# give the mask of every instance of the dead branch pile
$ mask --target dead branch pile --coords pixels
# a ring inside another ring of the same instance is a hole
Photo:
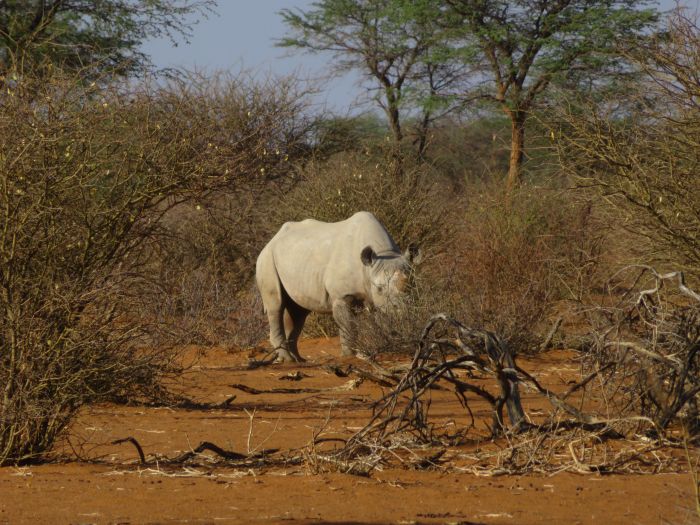
[[[468,328],[445,314],[437,314],[431,318],[423,330],[418,347],[408,368],[390,392],[375,403],[374,414],[367,425],[352,438],[351,442],[360,440],[372,434],[381,441],[389,435],[407,431],[423,442],[431,442],[433,434],[429,419],[430,400],[426,395],[433,389],[446,385],[454,390],[461,404],[469,411],[467,392],[476,395],[488,402],[493,410],[492,434],[497,434],[506,428],[503,417],[503,407],[506,405],[511,426],[517,428],[526,420],[520,401],[513,354],[498,336],[488,331]],[[490,393],[486,388],[467,381],[464,376],[476,373],[496,378],[500,391],[496,394]],[[457,338],[448,338],[446,334],[432,335],[435,327],[441,322],[457,331]],[[393,377],[384,372],[383,378]]]
[[[443,447],[460,439],[476,423],[469,404],[469,396],[476,396],[489,403],[492,413],[490,434],[494,436],[520,431],[529,425],[520,400],[519,382],[526,381],[535,385],[537,389],[568,406],[556,396],[540,386],[535,379],[518,367],[508,346],[495,334],[485,330],[470,328],[444,314],[437,314],[431,318],[424,328],[412,360],[402,374],[382,368],[375,364],[375,372],[352,369],[348,371],[392,389],[374,404],[373,414],[368,423],[345,443],[344,447],[329,454],[322,454],[314,449],[310,456],[317,468],[324,464],[333,466],[341,471],[358,474],[366,473],[392,458],[399,459],[408,451],[410,464],[415,467],[433,465],[446,451],[441,449],[426,458],[409,451],[417,446],[434,446]],[[471,418],[471,425],[455,437],[438,431],[430,416],[431,394],[435,390],[452,390]],[[496,389],[484,385],[484,379],[495,380]],[[504,421],[503,407],[507,410],[509,425]]]
[[[652,360],[652,368],[638,359],[630,366],[629,353],[615,356],[599,351],[632,345],[631,342],[612,344],[601,337],[599,350],[587,358],[596,364],[578,381],[561,394],[553,392],[515,362],[515,357],[500,337],[485,330],[470,328],[443,314],[433,316],[423,330],[418,347],[411,362],[402,375],[374,366],[380,372],[373,374],[383,384],[392,383],[391,390],[374,404],[373,414],[368,423],[348,440],[343,447],[330,453],[321,453],[313,447],[307,459],[317,469],[329,468],[356,474],[366,474],[376,468],[398,461],[403,464],[433,466],[451,445],[462,443],[476,423],[468,402],[474,396],[486,401],[491,408],[490,445],[460,457],[467,460],[469,470],[478,474],[573,471],[606,473],[618,471],[637,472],[655,472],[680,468],[677,455],[669,450],[681,447],[681,441],[657,434],[650,439],[629,431],[632,427],[651,423],[657,428],[667,428],[675,415],[683,412],[697,423],[696,399],[698,394],[697,351],[700,346],[698,325],[689,331],[690,321],[699,318],[685,307],[672,316],[665,315],[665,328],[675,327],[676,337],[660,338],[674,345],[662,353],[657,349],[640,351],[641,343],[635,343],[636,354]],[[441,431],[430,414],[431,392],[437,389],[453,391],[471,419],[471,424],[452,435]],[[536,424],[525,414],[520,397],[520,386],[544,397],[552,409]],[[681,274],[655,275],[658,288],[642,292],[635,304],[647,312],[646,323],[650,322],[650,297],[657,292],[663,280],[678,277],[682,292],[693,299],[696,294],[686,287]],[[644,395],[655,404],[645,404],[646,412],[631,412],[629,396],[635,396],[639,407]],[[620,392],[610,393],[609,388],[623,389],[620,380],[636,377],[638,382],[628,385],[626,398]],[[604,396],[606,403],[587,403],[583,410],[584,400],[597,399]],[[678,355],[680,340],[693,344]],[[665,393],[663,406],[657,393],[661,387]],[[429,456],[415,452],[421,448],[429,450]],[[659,376],[649,384],[651,376],[650,369]],[[509,425],[504,419],[503,406],[507,409]],[[678,335],[680,326],[685,329],[682,339]],[[617,396],[615,405],[607,396]],[[576,393],[578,402],[569,401]],[[618,405],[627,398],[626,407]]]
[[[603,367],[599,393],[608,408],[608,417],[631,420],[633,424],[624,430],[627,435],[643,434],[669,438],[681,428],[689,439],[697,439],[700,432],[698,405],[700,398],[700,295],[687,286],[682,272],[659,273],[649,266],[630,267],[638,272],[633,285],[615,305],[595,310],[601,314],[592,333],[592,348],[589,354],[588,367],[594,369]]]

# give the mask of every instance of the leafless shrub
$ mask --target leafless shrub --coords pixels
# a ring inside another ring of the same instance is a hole
[[[151,343],[165,335],[151,309],[143,309],[159,288],[153,279],[152,255],[164,233],[162,218],[178,204],[216,190],[224,190],[285,175],[298,128],[296,105],[284,103],[253,88],[249,93],[243,84],[180,83],[149,87],[85,82],[80,77],[66,77],[57,72],[53,78],[20,75],[2,95],[3,114],[0,120],[0,207],[2,211],[0,299],[0,385],[0,464],[27,461],[45,453],[84,403],[104,398],[121,399],[162,395],[158,379],[173,370],[169,352],[154,351]]]
[[[268,203],[249,192],[233,195],[219,194],[210,198],[180,206],[165,217],[166,236],[154,247],[151,264],[158,290],[157,301],[151,300],[145,307],[162,322],[176,323],[188,342],[196,344],[217,345],[239,348],[253,346],[265,339],[267,330],[264,326],[262,303],[252,282],[256,255],[269,237],[268,226],[263,222]]]
[[[603,237],[596,229],[596,223],[591,204],[565,192],[558,192],[542,187],[524,187],[514,193],[508,203],[500,189],[492,184],[474,186],[468,194],[464,224],[454,230],[455,242],[451,257],[442,262],[442,274],[433,277],[433,282],[442,283],[454,296],[453,302],[459,304],[456,316],[500,334],[516,352],[535,352],[549,326],[546,322],[556,304],[563,299],[578,300],[595,280]]]
[[[338,154],[326,160],[309,162],[300,172],[298,184],[282,198],[277,208],[278,222],[310,218],[330,222],[344,220],[359,211],[371,211],[382,223],[401,247],[407,247],[411,242],[429,252],[442,250],[450,234],[444,229],[450,213],[445,192],[438,175],[418,169],[408,170],[403,177],[396,177],[382,158],[352,152],[345,154]]]
[[[267,319],[263,312],[263,305],[256,287],[249,283],[245,285],[236,280],[231,274],[221,273],[212,260],[186,272],[182,267],[165,264],[160,270],[157,290],[144,306],[144,310],[152,311],[154,317],[160,325],[171,327],[183,343],[210,346],[222,346],[230,350],[245,349],[255,347],[267,338],[268,330]]]
[[[374,359],[383,354],[400,354],[412,356],[419,341],[421,330],[436,311],[453,313],[459,310],[459,306],[450,302],[451,298],[443,282],[435,282],[427,275],[422,275],[418,269],[411,277],[411,285],[402,301],[389,310],[367,309],[358,313],[357,324],[357,331],[355,338],[356,349],[360,354]]]
[[[445,174],[456,184],[465,183],[467,187],[477,181],[487,181],[496,174],[505,173],[508,169],[510,126],[506,119],[475,118],[474,120],[465,122],[455,118],[448,118],[437,122],[434,129],[430,134],[430,146],[427,156],[440,172]]]
[[[684,271],[690,276],[700,276],[700,107],[700,78],[700,28],[687,12],[679,9],[669,19],[667,31],[654,39],[622,43],[622,51],[637,68],[642,78],[604,101],[568,100],[557,114],[558,129],[553,129],[562,165],[583,186],[592,187],[615,212],[614,220],[632,240],[625,264],[639,260],[661,266],[667,265]]]

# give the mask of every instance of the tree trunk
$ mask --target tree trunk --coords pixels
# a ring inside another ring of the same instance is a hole
[[[508,112],[511,119],[511,144],[509,165],[509,169],[506,184],[507,193],[510,194],[520,185],[522,174],[522,167],[524,156],[525,122],[525,112],[518,110]]]
[[[403,139],[403,132],[401,128],[399,116],[399,110],[396,105],[391,106],[387,112],[389,119],[390,127],[393,137],[393,142],[391,148],[391,159],[392,163],[391,167],[391,171],[394,176],[398,178],[402,178],[404,173],[403,164],[403,153],[401,148],[401,144]]]
[[[394,142],[398,145],[403,139],[403,134],[400,123],[399,111],[398,107],[393,104],[387,109],[387,115],[389,119],[390,128],[392,133]]]
[[[415,142],[417,149],[417,157],[419,161],[425,161],[425,154],[428,143],[428,135],[430,124],[431,113],[428,111],[424,111],[422,118],[417,127],[417,136]]]

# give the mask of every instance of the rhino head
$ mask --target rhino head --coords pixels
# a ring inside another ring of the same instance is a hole
[[[361,261],[367,269],[369,296],[371,304],[382,310],[400,303],[407,289],[409,278],[412,268],[420,262],[422,255],[419,249],[412,244],[405,253],[401,254],[394,251],[384,252],[377,254],[369,245],[361,251]]]

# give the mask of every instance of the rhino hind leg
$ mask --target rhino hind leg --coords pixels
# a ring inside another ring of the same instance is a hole
[[[284,327],[284,308],[281,300],[273,294],[263,294],[263,300],[265,307],[267,313],[270,331],[270,342],[277,355],[277,360],[284,362],[291,362],[295,361],[289,350]]]
[[[274,267],[274,263],[270,254],[263,250],[257,264],[256,271],[256,279],[266,313],[267,313],[270,331],[270,342],[277,355],[277,360],[283,362],[294,362],[298,361],[290,351],[285,331],[284,322],[286,303],[287,297]]]
[[[277,360],[283,362],[292,362],[296,361],[293,357],[289,350],[289,346],[286,339],[285,335],[283,319],[284,315],[284,311],[281,305],[279,307],[267,308],[268,319],[270,328],[270,342],[277,355]]]
[[[290,301],[285,307],[284,316],[284,323],[286,339],[289,353],[294,361],[301,362],[306,361],[300,355],[298,351],[297,343],[309,311]]]
[[[270,329],[270,342],[277,355],[277,361],[282,362],[302,362],[305,360],[298,354],[297,341],[304,324],[308,312],[295,305],[284,304],[280,300],[279,305],[267,306],[268,318]]]

